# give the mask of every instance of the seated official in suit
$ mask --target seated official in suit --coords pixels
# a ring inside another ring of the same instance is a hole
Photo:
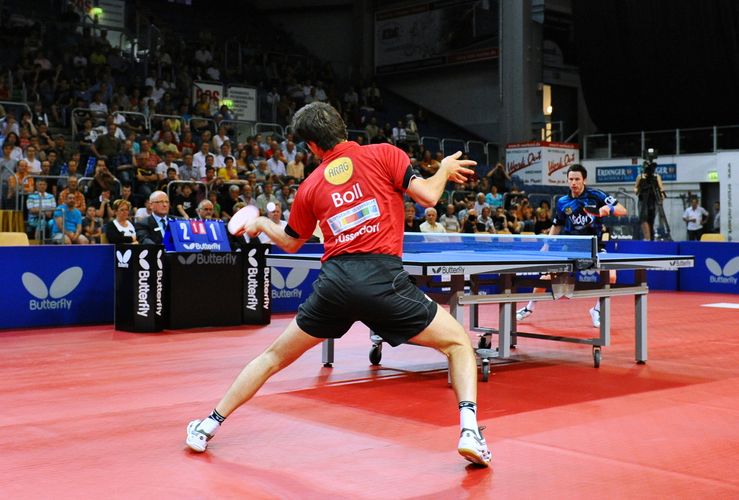
[[[131,204],[129,201],[122,199],[114,200],[112,207],[116,216],[105,224],[104,230],[108,243],[113,244],[119,244],[123,243],[134,244],[138,243],[135,226],[129,219]]]
[[[167,217],[169,212],[170,204],[169,199],[166,193],[162,191],[154,191],[149,198],[152,214],[136,225],[136,235],[140,244],[153,244],[162,245],[164,232],[168,223]]]

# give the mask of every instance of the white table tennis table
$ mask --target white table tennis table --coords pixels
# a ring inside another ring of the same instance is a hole
[[[451,314],[464,325],[464,307],[469,306],[469,329],[480,334],[477,350],[484,381],[488,379],[491,358],[511,358],[511,346],[516,346],[518,337],[592,345],[594,367],[599,367],[601,360],[601,348],[610,345],[611,321],[611,297],[633,295],[635,322],[635,361],[643,364],[648,360],[647,270],[672,270],[695,265],[693,256],[613,253],[599,253],[595,237],[583,236],[453,235],[405,233],[403,267],[438,302],[449,304]],[[599,298],[601,319],[598,338],[574,338],[519,331],[516,322],[516,304],[530,301],[557,300],[563,298]],[[321,267],[321,254],[270,254],[267,259],[267,265],[279,267],[298,267],[316,269]],[[479,306],[498,303],[498,328],[490,328],[479,324]],[[634,283],[610,284],[609,276],[610,270],[634,270]],[[330,367],[334,360],[333,338],[323,343],[323,364]],[[370,357],[372,364],[380,364],[382,341],[374,336]],[[481,293],[481,288],[490,285],[497,287],[497,293]],[[530,290],[535,287],[547,287],[547,292],[538,294]],[[494,333],[498,335],[497,349],[491,345]],[[578,281],[578,274],[589,276],[586,282]]]

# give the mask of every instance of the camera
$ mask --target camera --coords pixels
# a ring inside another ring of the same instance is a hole
[[[652,148],[648,148],[644,150],[643,155],[644,160],[643,167],[644,173],[650,176],[654,174],[656,169],[656,165],[657,165],[655,161],[658,157],[658,153],[656,149]]]

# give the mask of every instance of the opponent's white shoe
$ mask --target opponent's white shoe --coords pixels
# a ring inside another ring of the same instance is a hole
[[[458,452],[467,460],[471,462],[482,466],[489,467],[491,461],[492,455],[488,448],[485,440],[482,435],[482,431],[485,427],[480,427],[478,430],[463,428],[461,434],[458,445]]]
[[[595,310],[595,308],[590,308],[589,311],[593,327],[598,328],[600,327],[600,311]]]
[[[198,419],[190,422],[187,427],[187,434],[186,443],[188,447],[197,452],[203,452],[206,450],[208,442],[214,435],[214,431],[218,426],[217,422],[210,419],[202,420]],[[212,427],[214,423],[216,427]]]
[[[523,307],[516,312],[516,317],[517,321],[521,321],[525,319],[531,315],[534,312],[526,307]]]

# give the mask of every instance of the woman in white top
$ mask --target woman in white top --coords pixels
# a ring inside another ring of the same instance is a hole
[[[113,208],[116,216],[105,225],[105,234],[109,244],[116,244],[127,243],[130,244],[137,244],[136,232],[133,223],[129,220],[129,216],[131,208],[130,202],[126,200],[120,199],[113,202]]]

